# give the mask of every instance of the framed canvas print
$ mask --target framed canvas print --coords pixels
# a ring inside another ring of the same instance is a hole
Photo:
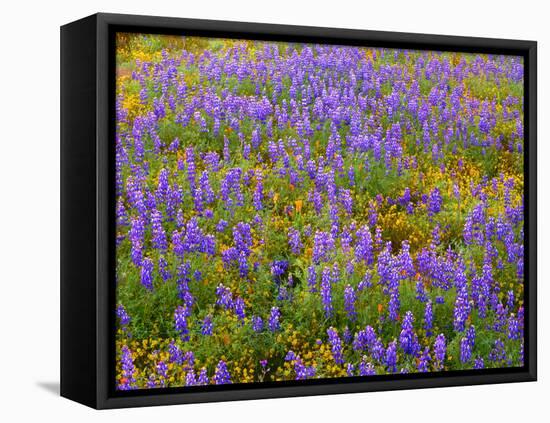
[[[97,14],[61,27],[61,395],[92,407],[106,408],[526,381],[536,381],[536,42],[105,14]]]

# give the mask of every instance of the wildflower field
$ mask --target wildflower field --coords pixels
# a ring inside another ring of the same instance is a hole
[[[524,213],[523,62],[521,57],[120,33],[117,37],[116,104],[116,387],[120,390],[328,378],[523,366]]]

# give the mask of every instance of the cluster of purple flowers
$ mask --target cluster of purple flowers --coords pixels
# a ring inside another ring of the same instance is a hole
[[[213,334],[213,328],[212,317],[213,316],[209,315],[204,318],[202,325],[201,331],[202,335],[206,335],[209,336]]]
[[[385,363],[387,367],[387,371],[391,373],[395,373],[397,370],[396,363],[397,365],[397,346],[395,341],[391,341],[386,350],[385,359]]]
[[[134,375],[135,371],[135,367],[133,362],[132,353],[126,345],[123,345],[121,352],[121,360],[122,373],[123,379],[119,383],[118,388],[121,390],[130,390],[135,388],[135,383],[136,381]]]
[[[152,291],[153,289],[153,276],[154,264],[151,258],[147,257],[142,260],[141,273],[141,283],[147,290]]]
[[[313,257],[313,262],[317,264],[330,260],[331,254],[335,248],[335,241],[331,233],[321,231],[317,231],[314,236]]]
[[[174,326],[182,341],[189,341],[189,336],[188,319],[190,312],[188,308],[184,306],[178,306],[174,313]]]
[[[405,353],[414,356],[419,352],[420,346],[418,342],[418,338],[415,332],[413,327],[414,317],[412,311],[407,311],[403,320],[401,332],[399,338],[400,346]]]
[[[322,270],[321,279],[321,295],[324,311],[327,318],[331,317],[333,312],[332,297],[332,277],[330,268],[326,267]]]
[[[216,367],[214,377],[213,375],[213,380],[216,385],[226,384],[230,384],[232,383],[231,378],[231,376],[228,370],[227,365],[223,360],[220,360]]]
[[[466,332],[465,337],[461,339],[460,344],[460,359],[462,363],[468,363],[471,359],[472,355],[472,351],[475,343],[475,326],[470,326]]]
[[[336,330],[331,326],[327,331],[329,342],[331,345],[331,349],[334,361],[338,364],[342,364],[344,363],[342,342]]]
[[[299,255],[303,247],[303,245],[300,238],[300,233],[297,229],[293,228],[290,228],[288,232],[288,239],[289,245],[293,254]]]
[[[272,307],[268,321],[268,325],[269,329],[273,332],[278,331],[280,328],[280,323],[281,313],[279,308],[274,306],[275,307]]]
[[[356,300],[356,296],[355,291],[352,286],[348,284],[344,290],[344,308],[349,318],[353,321],[357,319],[357,314],[355,306]]]
[[[121,326],[124,328],[130,323],[131,319],[126,310],[122,304],[118,304],[116,311],[116,314],[119,320]]]
[[[151,58],[130,63],[138,107],[126,97],[131,90],[122,89],[116,100],[115,158],[117,279],[117,307],[120,389],[168,386],[173,367],[185,386],[231,383],[230,362],[221,353],[210,381],[206,368],[195,368],[195,356],[204,357],[206,345],[228,331],[236,332],[244,355],[250,338],[263,349],[263,339],[286,339],[287,331],[308,323],[319,330],[317,343],[330,347],[334,364],[349,375],[438,371],[515,364],[523,361],[524,309],[522,296],[524,279],[523,182],[514,169],[501,169],[523,154],[522,101],[513,94],[492,97],[467,81],[470,77],[506,88],[523,80],[523,64],[518,58],[476,55],[450,58],[432,53],[333,46],[281,46],[268,43],[248,44],[234,42],[212,50],[168,47]],[[170,324],[169,363],[155,350],[145,372],[137,372],[128,344],[143,331],[163,332]],[[300,341],[285,357],[297,380],[326,376],[324,365],[313,364]],[[480,338],[490,332],[497,339],[487,356],[474,324]],[[272,371],[260,360],[262,378]]]
[[[315,376],[316,370],[314,366],[306,366],[301,358],[297,355],[291,350],[286,353],[285,360],[286,361],[292,362],[294,366],[295,376],[295,380],[304,380]]]
[[[434,344],[434,354],[438,371],[443,369],[446,355],[446,340],[444,335],[441,334],[436,337]]]
[[[245,316],[245,304],[243,298],[236,296],[234,296],[229,287],[225,287],[221,282],[216,289],[216,295],[217,297],[216,304],[227,310],[233,311],[237,317],[241,322],[244,322]]]

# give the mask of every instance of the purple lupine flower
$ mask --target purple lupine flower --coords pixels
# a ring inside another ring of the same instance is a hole
[[[396,321],[399,313],[400,307],[400,302],[399,289],[395,288],[391,290],[390,294],[390,298],[388,308],[389,311],[388,316],[391,321]]]
[[[374,343],[374,344],[370,350],[372,355],[373,359],[379,362],[381,362],[385,360],[386,349],[384,348],[384,344],[380,338],[377,338]]]
[[[369,270],[367,270],[363,278],[359,283],[357,287],[357,291],[362,291],[372,286],[372,272]]]
[[[153,271],[154,265],[152,259],[147,257],[142,260],[141,273],[141,283],[147,290],[152,291],[153,289]]]
[[[183,359],[187,364],[187,366],[185,368],[186,370],[190,368],[193,368],[195,363],[195,357],[193,352],[191,351],[186,351],[183,355]]]
[[[311,366],[305,366],[302,361],[300,357],[297,356],[295,360],[294,361],[294,368],[296,375],[295,379],[298,380],[304,380],[306,379],[314,376],[316,372],[315,367]]]
[[[376,375],[376,371],[375,368],[372,363],[368,362],[366,362],[366,357],[363,357],[363,358],[359,365],[359,375],[362,376],[371,376]]]
[[[355,351],[363,351],[368,348],[372,350],[375,344],[376,340],[376,333],[373,328],[368,324],[365,329],[358,332],[355,335],[352,346]]]
[[[189,341],[189,332],[187,318],[189,314],[187,308],[183,306],[178,306],[175,311],[174,316],[174,326],[176,331],[179,335],[182,341]]]
[[[196,281],[199,282],[202,280],[202,272],[198,269],[194,271],[193,276]]]
[[[209,174],[208,170],[204,170],[201,175],[200,180],[199,178],[199,183],[201,191],[204,197],[204,201],[208,204],[210,204],[214,201],[215,197],[214,191],[211,187],[210,183]]]
[[[454,327],[456,331],[461,332],[465,330],[465,324],[470,312],[467,281],[463,263],[459,263],[455,271],[455,284],[457,292],[454,309]]]
[[[129,348],[125,345],[123,345],[121,351],[121,360],[122,378],[118,386],[118,390],[131,390],[136,388],[135,384],[136,382],[134,375],[135,375],[135,367],[133,362],[132,353]]]
[[[186,373],[185,382],[185,386],[193,386],[197,385],[197,381],[195,373],[193,369],[191,369]]]
[[[183,352],[182,351],[179,346],[174,342],[176,341],[171,341],[168,347],[169,359],[170,362],[175,363],[179,365],[182,365],[185,361]]]
[[[203,367],[200,372],[199,374],[198,381],[197,380],[198,385],[208,385],[209,383],[209,379],[208,377],[206,368]]]
[[[406,240],[402,242],[402,247],[400,252],[397,258],[400,269],[400,273],[404,276],[411,278],[416,274],[415,268],[414,267],[412,258],[410,254],[410,243]]]
[[[501,362],[506,360],[507,356],[504,344],[499,338],[495,342],[493,347],[489,353],[488,359],[491,361],[496,362]]]
[[[203,209],[204,211],[204,206],[202,196],[203,198],[202,190],[199,188],[195,188],[193,192],[192,191],[193,202],[194,200],[195,209],[199,215],[202,215]]]
[[[191,268],[191,263],[187,261],[178,266],[177,273],[177,281],[176,279],[177,286],[178,296],[188,308],[191,308],[194,302],[194,300],[189,287],[190,278],[189,275]]]
[[[520,339],[521,335],[519,320],[513,315],[513,314],[509,316],[508,321],[508,329],[507,334],[509,339],[515,340]]]
[[[339,200],[347,214],[351,216],[352,215],[353,203],[353,199],[351,195],[351,191],[348,189],[339,189]]]
[[[157,387],[157,383],[156,378],[154,374],[151,374],[148,379],[147,382],[147,388],[152,389]]]
[[[233,308],[233,296],[231,292],[230,288],[226,287],[220,283],[216,289],[216,295],[217,297],[216,304],[221,306],[226,309],[230,309]]]
[[[252,241],[251,228],[248,223],[239,222],[233,229],[233,235],[235,247],[236,247],[238,252],[244,252],[248,256],[251,251]]]
[[[327,332],[331,346],[332,355],[334,360],[336,364],[344,364],[343,351],[342,342],[336,330],[331,326],[327,331]]]
[[[406,187],[403,194],[398,200],[399,204],[403,207],[406,207],[411,201],[411,191],[409,187]]]
[[[279,308],[275,306],[273,307],[272,307],[268,321],[268,325],[269,329],[273,332],[278,331],[280,328],[280,321],[281,313]]]
[[[194,157],[194,150],[192,146],[185,149],[185,154],[186,158],[187,176],[189,184],[191,188],[191,192],[194,192],[196,187],[196,169]]]
[[[378,213],[376,207],[376,202],[371,202],[369,206],[368,213],[368,223],[371,227],[375,227],[377,226],[378,218]]]
[[[128,224],[128,219],[127,214],[122,197],[120,197],[117,202],[116,213],[117,225],[122,226],[127,226]]]
[[[344,343],[349,344],[351,343],[353,339],[353,335],[349,328],[346,326],[345,328],[342,336],[344,340]]]
[[[427,205],[428,215],[431,216],[440,212],[441,210],[443,200],[442,199],[440,191],[438,187],[435,187],[430,193]]]
[[[407,311],[403,320],[402,328],[399,339],[400,345],[404,352],[411,355],[416,356],[420,349],[420,346],[418,342],[418,339],[413,327],[414,317],[412,311]]]
[[[222,219],[221,218],[216,226],[216,231],[219,232],[223,232],[227,226],[228,224],[228,222]]]
[[[287,270],[288,268],[288,261],[284,260],[274,260],[271,264],[271,274],[273,275],[275,282],[279,283],[281,280],[281,276],[283,276]]]
[[[204,319],[202,324],[201,331],[202,335],[204,335],[209,336],[213,334],[213,328],[212,317],[211,315],[207,315]]]
[[[126,310],[122,304],[119,304],[116,309],[116,314],[119,320],[121,326],[124,327],[128,325],[131,321],[131,319]]]
[[[347,173],[349,181],[349,185],[353,187],[355,184],[355,168],[352,166],[351,165],[348,169],[348,173]]]
[[[462,363],[467,363],[470,361],[472,353],[472,348],[470,343],[467,338],[462,338],[460,342],[460,359]]]
[[[389,343],[389,344],[385,354],[385,363],[387,367],[387,371],[390,373],[395,373],[397,370],[396,363],[397,365],[397,346],[395,341],[393,341]]]
[[[284,359],[286,361],[292,361],[296,359],[296,357],[295,353],[291,350],[289,350],[286,355]]]
[[[165,257],[161,256],[160,258],[159,256],[158,264],[159,272],[164,282],[168,281],[171,277],[171,274],[168,268],[168,262],[167,262]]]
[[[156,208],[151,211],[152,238],[153,248],[159,249],[163,252],[165,252],[167,248],[167,243],[166,234],[164,229],[162,225],[162,215]]]
[[[312,201],[314,209],[318,215],[321,214],[322,208],[323,210],[324,204],[323,199],[321,194],[318,190],[314,190],[312,195],[310,201]]]
[[[264,196],[263,189],[263,185],[262,176],[261,172],[256,172],[256,177],[257,183],[253,196],[253,204],[256,210],[259,211],[263,209],[263,204],[262,204]]]
[[[162,379],[164,385],[165,380],[167,377],[168,368],[167,364],[163,361],[162,360],[157,363],[156,368],[157,373]]]
[[[499,302],[497,305],[495,312],[495,322],[493,326],[493,329],[497,332],[504,332],[506,325],[506,311],[503,305]]]
[[[300,255],[300,253],[303,247],[303,245],[300,239],[300,233],[297,229],[290,227],[288,233],[288,239],[289,245],[293,254],[298,255]]]
[[[513,310],[514,308],[515,295],[513,290],[509,290],[507,294],[507,307],[509,310]]]
[[[373,255],[373,244],[371,232],[367,226],[363,226],[357,231],[356,236],[357,239],[355,249],[355,256],[358,261],[364,261],[368,265],[372,264],[374,260]]]
[[[349,229],[347,227],[342,230],[342,232],[340,238],[340,242],[343,252],[347,254],[350,250],[353,239],[352,235]],[[348,262],[352,264],[352,261]]]
[[[440,245],[441,241],[441,234],[440,225],[438,224],[436,224],[432,232],[432,241],[431,246],[434,246],[431,248],[434,248],[436,246]]]
[[[317,279],[316,266],[312,265],[308,267],[308,276],[307,280],[310,292],[316,292],[317,290]]]
[[[340,282],[340,270],[337,262],[336,261],[333,265],[331,273],[331,277],[332,283],[336,285],[337,284]]]
[[[438,370],[443,370],[446,353],[446,340],[444,335],[441,334],[436,337],[434,344],[434,353],[436,362],[436,366]]]
[[[422,302],[427,302],[428,298],[425,291],[423,279],[418,279],[416,283],[416,299]]]
[[[141,266],[145,229],[145,223],[141,217],[131,218],[131,228],[129,232],[129,239],[131,243],[131,257],[133,262],[135,266]]]
[[[387,242],[384,246],[384,248],[378,256],[376,265],[378,273],[380,277],[380,283],[386,286],[389,285],[395,285],[395,283],[399,283],[400,278],[396,264],[395,260],[391,253],[391,242]]]
[[[326,318],[330,318],[333,312],[332,297],[332,287],[331,272],[329,267],[325,267],[322,272],[321,279],[321,297]]]
[[[243,251],[241,251],[238,256],[239,274],[241,278],[246,278],[248,275],[249,270],[248,259],[246,253]]]
[[[227,384],[231,384],[231,376],[227,368],[227,364],[222,360],[221,359],[216,367],[215,372],[215,373],[213,377],[214,382],[216,385]]]
[[[242,298],[238,297],[233,301],[234,311],[238,319],[242,322],[244,321],[245,317],[245,306],[244,301]]]
[[[314,236],[313,256],[312,257],[314,263],[318,264],[322,262],[330,260],[331,254],[335,248],[335,242],[333,237],[331,233],[321,231],[317,231]]]
[[[230,153],[229,140],[224,134],[224,140],[223,157],[225,162],[228,163],[230,162]]]
[[[431,300],[426,303],[425,307],[424,318],[424,329],[426,330],[426,334],[427,336],[431,336],[431,330],[433,326],[433,309]]]
[[[471,348],[473,348],[475,344],[476,332],[475,327],[476,326],[472,325],[467,329],[465,336],[466,335],[467,342],[469,343]]]
[[[282,301],[287,300],[291,300],[292,296],[287,287],[280,284],[278,292],[277,300]]]
[[[346,313],[350,320],[355,321],[357,317],[357,314],[355,309],[356,295],[354,289],[349,283],[344,290],[344,306]]]
[[[426,347],[422,353],[419,359],[417,366],[418,371],[421,372],[427,372],[428,370],[430,360],[431,362],[431,357],[429,353],[429,347]]]
[[[263,329],[263,321],[261,317],[257,316],[252,316],[251,320],[252,324],[252,327],[255,332],[261,332]]]
[[[484,366],[484,361],[482,357],[479,357],[474,360],[474,369],[484,369],[485,365]]]

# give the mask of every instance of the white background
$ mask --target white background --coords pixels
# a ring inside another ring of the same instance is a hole
[[[543,1],[506,1],[490,2],[464,0],[449,2],[365,0],[355,2],[342,0],[306,2],[279,0],[238,1],[234,0],[178,0],[73,1],[69,2],[8,0],[1,5],[0,44],[0,223],[0,419],[5,422],[29,420],[147,422],[188,421],[246,422],[250,421],[343,422],[348,421],[465,422],[539,422],[548,418],[550,389],[547,355],[550,307],[548,286],[550,245],[549,214],[550,154],[548,144],[550,32]],[[59,26],[98,11],[182,17],[459,35],[537,40],[539,44],[539,263],[539,382],[531,383],[317,397],[147,408],[98,412],[61,398],[57,395],[59,376],[59,41]]]

